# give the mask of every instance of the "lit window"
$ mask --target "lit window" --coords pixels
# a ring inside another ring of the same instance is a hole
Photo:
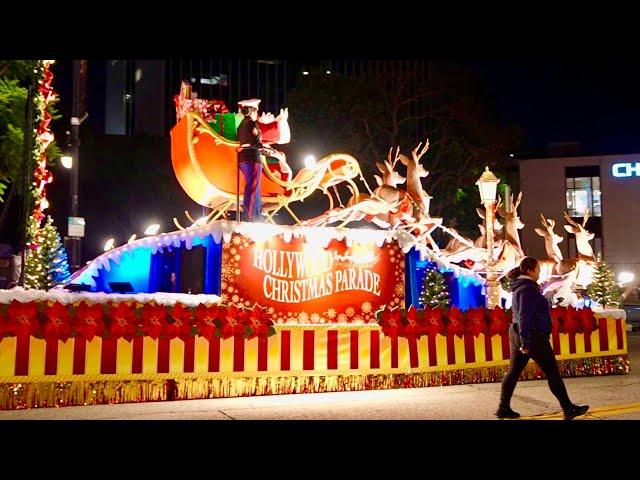
[[[566,181],[566,205],[568,212],[571,217],[582,217],[587,208],[590,210],[590,216],[597,217],[601,217],[601,201],[600,180],[599,176],[574,175],[576,176],[567,176]]]

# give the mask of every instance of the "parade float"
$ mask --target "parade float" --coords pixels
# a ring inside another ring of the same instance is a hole
[[[243,177],[238,175],[236,159],[238,115],[228,112],[223,102],[197,99],[186,83],[176,98],[177,124],[171,131],[171,158],[178,183],[195,202],[211,210],[208,215],[195,221],[186,211],[187,222],[174,218],[177,230],[128,242],[95,258],[62,285],[47,292],[17,289],[0,292],[0,409],[164,400],[429,386],[500,381],[508,366],[509,294],[500,288],[499,277],[524,256],[517,231],[524,227],[516,212],[523,196],[486,204],[478,213],[485,220],[478,240],[466,238],[429,213],[431,199],[420,182],[428,173],[421,162],[428,151],[428,142],[420,143],[407,157],[395,148],[377,166],[376,186],[372,189],[353,156],[333,153],[293,173],[283,157],[263,160],[262,198],[265,223],[246,223],[233,220],[242,203]],[[579,241],[580,258],[565,260],[557,247],[560,237],[553,233],[554,221],[541,216],[543,227],[535,230],[544,237],[550,259],[544,262],[542,285],[554,305],[552,344],[564,376],[619,374],[629,372],[624,311],[586,307],[578,295],[588,283],[595,263],[584,226],[566,218]],[[265,113],[258,119],[266,143],[277,144],[290,141],[286,109],[276,117]],[[320,216],[301,219],[289,206],[313,195],[325,195],[329,208]],[[444,278],[449,300],[442,304],[423,304],[426,280],[435,271]],[[446,246],[440,248],[431,234],[439,228],[452,238]],[[522,376],[527,379],[544,377],[532,361]],[[487,170],[479,182],[486,180],[495,197],[496,179]],[[279,211],[291,216],[292,225],[276,225]],[[354,223],[368,222],[368,228],[349,228]]]

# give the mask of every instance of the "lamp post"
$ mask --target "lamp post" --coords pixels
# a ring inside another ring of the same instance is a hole
[[[79,148],[80,104],[80,83],[81,79],[80,60],[73,60],[73,88],[72,111],[70,126],[71,140],[70,138],[71,150],[71,217],[78,217],[78,196],[79,156],[78,152]],[[72,271],[76,271],[80,266],[80,244],[81,238],[70,234],[70,239],[72,243],[70,259]]]
[[[495,262],[493,253],[494,235],[493,225],[494,223],[494,208],[496,200],[497,186],[500,181],[489,169],[488,165],[476,184],[479,188],[481,200],[485,208],[485,229],[487,237],[487,245],[488,255],[486,273],[487,284],[486,287],[486,303],[488,308],[493,309],[500,304],[499,286],[495,269]]]

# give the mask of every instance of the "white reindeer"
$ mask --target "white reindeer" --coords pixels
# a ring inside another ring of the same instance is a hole
[[[422,148],[422,141],[411,153],[411,160],[404,155],[400,155],[400,160],[407,168],[407,175],[406,179],[407,191],[416,203],[418,212],[425,217],[429,218],[429,212],[430,202],[432,197],[425,192],[421,183],[421,178],[427,177],[430,173],[419,162],[421,158],[427,151],[429,147],[429,141],[427,140]]]
[[[324,226],[339,221],[341,227],[351,222],[362,220],[366,217],[382,228],[395,228],[404,221],[413,221],[412,213],[413,209],[407,193],[396,187],[407,180],[394,169],[400,157],[399,146],[392,161],[393,148],[391,148],[384,163],[377,162],[376,165],[382,176],[374,175],[379,186],[374,191],[372,195],[360,193],[351,197],[346,207],[341,207],[328,211],[317,217],[304,222],[305,225],[316,226]]]
[[[497,212],[504,220],[504,240],[513,246],[521,256],[525,256],[522,249],[518,230],[522,229],[525,226],[520,219],[517,212],[518,207],[520,204],[524,193],[520,192],[514,205],[513,202],[513,193],[510,197],[510,204],[512,207],[508,212],[506,208],[499,206],[497,208]]]
[[[575,234],[576,240],[576,245],[578,252],[578,257],[581,258],[591,260],[595,260],[595,256],[592,248],[589,242],[594,238],[594,234],[585,229],[589,215],[589,209],[586,210],[583,216],[583,220],[582,224],[576,223],[565,211],[563,215],[569,224],[564,226],[567,232]]]
[[[540,216],[543,228],[535,228],[535,232],[545,240],[545,247],[548,258],[552,260],[556,263],[560,263],[563,259],[563,255],[558,246],[563,241],[563,237],[554,233],[555,220],[547,220],[541,211]]]

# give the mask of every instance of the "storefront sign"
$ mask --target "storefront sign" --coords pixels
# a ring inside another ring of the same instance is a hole
[[[617,163],[612,165],[612,173],[614,177],[622,178],[631,177],[640,177],[640,162],[636,162],[634,163]]]

